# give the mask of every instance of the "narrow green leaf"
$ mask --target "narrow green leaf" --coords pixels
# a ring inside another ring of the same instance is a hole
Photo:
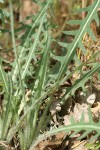
[[[87,32],[91,38],[95,41],[97,41],[97,39],[92,30],[90,29],[92,28],[88,28]]]
[[[2,81],[5,91],[8,92],[8,84],[6,74],[3,69],[1,63],[0,66],[0,80]]]
[[[76,25],[81,25],[84,20],[69,20],[67,23],[67,24]]]
[[[46,15],[45,13],[42,18],[42,20],[37,33],[34,43],[31,47],[28,57],[28,59],[25,65],[25,68],[22,74],[22,79],[24,79],[27,73],[28,68],[33,56],[33,54],[35,51],[38,44],[38,40],[42,29],[42,26],[44,22]]]
[[[92,8],[87,11],[89,12],[88,13],[85,19],[79,21],[80,25],[80,28],[77,33],[73,42],[71,43],[70,44],[66,57],[66,59],[59,72],[58,80],[60,80],[66,71],[68,67],[69,64],[73,58],[76,52],[76,49],[78,45],[78,43],[82,38],[84,34],[87,30],[87,29],[89,26],[95,13],[96,13],[98,8],[100,5],[100,0],[96,1],[93,5],[89,6]],[[64,47],[67,47],[67,44],[66,43],[64,44],[65,43],[61,44],[63,43],[60,44]],[[75,21],[72,23],[76,23],[76,19]],[[91,10],[92,9],[92,12]]]
[[[68,48],[70,44],[69,43],[59,42],[58,43],[59,45],[65,48]]]
[[[69,35],[76,35],[78,30],[73,30],[69,31],[63,31],[64,34]]]
[[[77,80],[75,84],[67,90],[60,103],[63,104],[64,102],[65,101],[66,101],[68,97],[69,97],[71,93],[75,93],[73,92],[80,87],[81,87],[85,84],[87,80],[91,78],[91,74],[92,76],[94,72],[95,74],[96,70],[97,72],[99,68],[100,70],[100,63],[98,63],[96,67],[95,67],[91,70],[85,74],[83,76],[81,79]]]
[[[86,50],[82,42],[80,40],[78,43],[78,47],[81,49],[84,54],[86,54]]]
[[[25,50],[26,44],[27,46],[27,41],[29,38],[33,29],[35,28],[37,24],[44,15],[44,14],[47,10],[50,5],[51,1],[49,0],[48,2],[41,11],[37,17],[29,31],[27,32],[25,42],[21,44],[24,46],[21,47],[18,61],[20,65],[21,60],[23,56],[23,54]],[[12,81],[16,81],[16,79],[18,72],[18,64],[16,64],[14,68],[13,74],[12,77]],[[24,76],[22,77],[26,76],[24,75],[27,73],[23,74]],[[32,47],[31,49],[33,49]],[[25,70],[24,72],[26,72]]]
[[[68,132],[73,130],[78,131],[86,130],[86,131],[90,130],[93,131],[94,130],[100,132],[100,125],[99,127],[100,123],[99,124],[97,123],[92,124],[90,123],[84,123],[80,124],[82,123],[78,123],[76,124],[72,124],[68,126],[62,126],[56,129],[52,129],[51,131],[46,132],[46,133],[39,136],[36,140],[36,141],[33,142],[29,150],[32,150],[39,142],[40,144],[40,141],[44,140],[46,138],[54,135],[61,132]]]

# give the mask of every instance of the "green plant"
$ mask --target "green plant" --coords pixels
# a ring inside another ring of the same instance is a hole
[[[60,132],[67,132],[71,131],[75,130],[74,131],[71,135],[71,137],[72,137],[81,131],[85,131],[83,133],[78,139],[81,139],[85,137],[90,133],[94,131],[96,131],[95,137],[94,135],[91,140],[97,139],[100,134],[100,122],[96,123],[92,120],[92,115],[89,109],[89,121],[88,123],[84,123],[84,114],[82,117],[80,121],[81,122],[76,123],[74,119],[72,118],[70,118],[71,122],[72,123],[68,126],[62,126],[57,129],[52,129],[52,130],[47,132],[47,133],[40,135],[36,140],[36,142],[35,140],[30,148],[30,150],[32,150],[40,141],[45,140],[45,138],[49,137],[50,136],[54,135]],[[97,146],[99,146],[98,144]]]
[[[88,148],[91,150],[98,150],[100,147],[100,142],[98,141],[95,143],[87,143],[86,146]]]
[[[9,32],[12,38],[12,45],[14,52],[15,58],[14,62],[9,64],[12,68],[10,72],[6,73],[3,69],[3,60],[0,60],[0,81],[2,84],[2,91],[4,96],[2,113],[0,116],[0,140],[6,140],[9,144],[14,136],[18,136],[20,143],[21,149],[26,150],[34,146],[34,142],[38,143],[39,141],[38,136],[44,139],[44,135],[39,136],[40,130],[44,131],[46,128],[46,126],[50,119],[50,115],[48,115],[49,109],[51,105],[54,98],[54,95],[61,85],[71,77],[75,71],[79,71],[80,75],[80,79],[76,80],[76,82],[69,88],[64,86],[65,93],[59,100],[62,106],[69,96],[74,94],[77,89],[81,87],[84,91],[85,89],[84,84],[90,79],[91,79],[93,74],[100,71],[100,63],[94,62],[92,57],[85,63],[78,60],[76,53],[76,49],[79,48],[83,51],[83,55],[86,51],[86,50],[82,43],[82,39],[85,33],[89,34],[93,40],[96,40],[90,26],[91,23],[94,19],[99,26],[99,21],[97,12],[100,5],[100,0],[96,0],[92,5],[77,11],[80,12],[87,11],[87,17],[81,20],[76,20],[67,22],[66,24],[77,24],[81,27],[77,30],[71,31],[66,31],[62,32],[66,35],[70,35],[74,36],[72,43],[68,43],[57,41],[62,48],[60,57],[57,55],[55,49],[52,50],[52,44],[55,40],[52,36],[52,27],[48,19],[48,9],[52,9],[53,2],[50,0],[43,2],[39,3],[41,7],[39,12],[37,15],[28,17],[26,19],[21,25],[20,27],[14,30],[14,23],[12,2],[13,1],[9,0],[10,11],[11,29]],[[84,123],[83,117],[79,123],[75,123],[72,119],[71,121],[71,125],[67,127],[60,127],[51,131],[47,132],[47,136],[50,136],[62,131],[66,131],[67,132],[75,129],[75,134],[88,128],[81,138],[85,136],[94,130],[98,132],[94,138],[100,136],[100,122],[98,123],[93,122],[90,112],[89,115],[90,120],[88,123]],[[71,72],[69,66],[72,60],[79,66],[77,67],[73,67]],[[81,70],[83,66],[88,66],[92,68],[86,72]],[[42,112],[40,108],[43,102],[47,101],[45,108]],[[20,44],[16,46],[16,37],[20,39]],[[30,24],[26,24],[25,21],[29,19],[33,20]],[[24,35],[20,35],[19,31],[24,31]],[[28,91],[30,91],[30,96],[26,96]],[[52,64],[52,58],[56,62]],[[93,57],[95,58],[96,53]],[[42,114],[41,116],[38,114]]]

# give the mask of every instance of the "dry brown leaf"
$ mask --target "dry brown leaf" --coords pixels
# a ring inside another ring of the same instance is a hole
[[[89,120],[88,112],[88,108],[89,106],[88,105],[83,103],[84,104],[80,104],[76,103],[74,107],[73,112],[71,111],[69,115],[65,115],[64,117],[64,121],[63,122],[65,126],[70,125],[71,124],[70,119],[71,116],[74,118],[75,122],[79,122],[82,116],[82,113],[84,113],[84,122],[88,122]]]

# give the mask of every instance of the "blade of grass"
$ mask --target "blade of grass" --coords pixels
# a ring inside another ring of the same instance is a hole
[[[0,62],[0,77],[4,87],[5,90],[8,94],[9,89],[8,91],[8,83],[7,79],[6,74],[3,69],[2,66],[1,60]]]

